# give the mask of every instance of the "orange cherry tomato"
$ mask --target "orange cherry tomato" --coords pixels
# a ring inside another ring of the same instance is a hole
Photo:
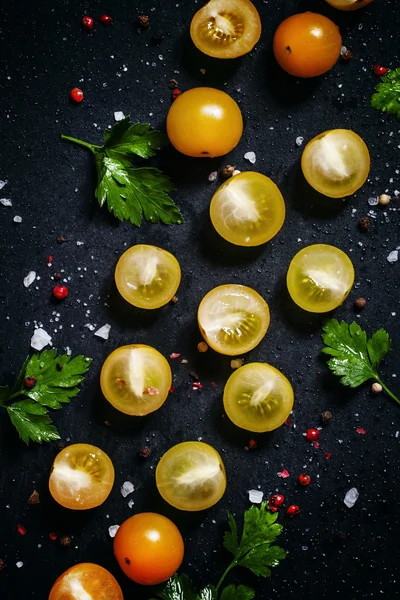
[[[181,153],[194,157],[216,157],[224,155],[231,151],[238,143],[241,137],[243,129],[243,121],[240,109],[236,102],[226,93],[217,89],[205,87],[198,87],[187,91],[180,95],[172,104],[167,117],[167,132],[172,145]]]
[[[81,563],[74,566],[64,572],[55,582],[50,592],[49,600],[124,600],[122,591],[118,583],[111,573],[99,565],[91,563]]]
[[[326,0],[327,3],[336,8],[343,11],[353,11],[368,5],[374,0]]]
[[[144,585],[154,585],[164,582],[178,570],[182,562],[184,554],[184,544],[181,534],[174,523],[162,515],[155,513],[139,513],[126,520],[119,528],[114,540],[114,554],[125,575],[137,583]]]
[[[274,54],[280,66],[290,74],[299,77],[307,78],[321,75],[331,69],[337,61],[340,55],[342,44],[342,39],[338,27],[329,19],[322,15],[310,12],[306,12],[291,16],[281,23],[275,33],[273,44]]]

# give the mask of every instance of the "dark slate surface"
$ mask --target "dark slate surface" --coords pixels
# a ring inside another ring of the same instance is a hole
[[[229,63],[215,61],[195,52],[187,36],[190,20],[200,3],[193,1],[82,3],[75,1],[10,2],[2,6],[1,32],[2,52],[0,178],[9,182],[0,195],[13,200],[12,208],[0,206],[2,241],[0,304],[1,308],[1,380],[12,381],[27,353],[36,321],[52,334],[55,347],[91,356],[95,359],[80,396],[53,417],[64,441],[96,443],[110,455],[116,468],[116,484],[107,502],[97,510],[78,514],[60,509],[48,495],[47,480],[55,449],[51,444],[26,447],[20,443],[5,416],[1,415],[0,556],[6,564],[0,578],[1,599],[45,599],[55,578],[68,567],[83,560],[97,562],[115,573],[127,598],[148,599],[150,591],[131,584],[116,566],[107,529],[138,511],[153,509],[170,517],[179,525],[187,545],[182,569],[198,584],[216,581],[229,560],[221,546],[227,508],[239,516],[249,505],[247,490],[260,487],[266,496],[278,490],[302,508],[301,517],[285,522],[282,544],[290,554],[268,582],[259,582],[243,573],[235,574],[256,587],[258,598],[396,598],[398,593],[398,455],[399,408],[383,396],[371,397],[368,386],[352,391],[342,388],[329,373],[320,356],[322,318],[303,313],[289,300],[284,281],[290,258],[303,246],[317,242],[336,244],[351,255],[356,271],[356,285],[336,317],[354,320],[353,301],[363,295],[369,303],[357,320],[370,331],[383,326],[392,334],[394,348],[381,369],[388,384],[399,391],[400,330],[399,325],[399,264],[388,264],[387,255],[399,245],[399,198],[384,209],[377,207],[373,230],[364,235],[357,230],[358,219],[369,212],[368,197],[399,188],[399,122],[369,109],[369,97],[377,81],[370,69],[377,62],[393,68],[399,65],[399,14],[396,0],[376,1],[368,8],[349,15],[334,10],[322,0],[256,1],[265,28],[257,48],[243,59]],[[115,110],[162,128],[171,99],[167,81],[176,76],[182,90],[205,84],[226,90],[239,102],[246,122],[242,141],[229,157],[215,160],[189,160],[168,148],[154,163],[171,175],[179,188],[174,197],[185,217],[184,226],[144,226],[139,230],[118,222],[97,206],[93,196],[93,165],[86,151],[59,141],[61,132],[100,143],[102,130],[112,123]],[[221,395],[231,359],[197,352],[196,309],[201,298],[212,287],[228,281],[254,286],[271,304],[272,322],[266,338],[245,360],[266,360],[282,370],[294,384],[296,399],[292,428],[284,426],[270,435],[258,436],[259,450],[248,454],[243,448],[251,436],[232,427],[223,414]],[[287,202],[287,218],[281,233],[264,247],[249,251],[223,244],[212,231],[208,216],[209,201],[219,182],[208,183],[208,174],[230,161],[243,170],[250,167],[243,157],[248,150],[257,153],[255,169],[272,177],[280,187]],[[192,393],[189,369],[172,360],[175,390],[161,410],[133,426],[128,418],[109,412],[99,392],[99,373],[103,360],[115,347],[132,342],[152,344],[166,355],[178,351],[199,374],[204,390]],[[225,498],[211,510],[188,516],[167,506],[157,494],[153,473],[159,457],[174,443],[199,437],[215,446],[224,458],[229,482]],[[372,167],[368,183],[347,202],[324,200],[306,186],[299,173],[300,148],[294,143],[297,135],[309,139],[327,128],[350,127],[363,136],[371,151]],[[355,55],[348,65],[341,62],[327,75],[311,81],[297,81],[280,72],[270,52],[273,33],[278,24],[290,14],[309,9],[322,12],[340,24],[344,43]],[[135,242],[154,243],[173,252],[181,263],[183,275],[178,304],[144,316],[119,299],[112,280],[118,255]],[[303,439],[304,430],[320,424],[319,415],[324,408],[334,412],[334,420],[322,433],[318,451]],[[69,280],[70,297],[60,305],[51,300],[52,272],[61,270]],[[86,13],[96,18],[107,11],[116,21],[109,29],[98,24],[91,35],[80,28],[80,17]],[[85,324],[112,324],[109,341],[97,340]],[[125,479],[135,483],[134,508],[129,509],[119,490]],[[73,545],[67,550],[48,538],[49,532],[73,534]],[[85,101],[79,106],[68,103],[68,90],[77,85],[85,91]],[[344,493],[355,485],[361,494],[353,510],[344,507]],[[150,30],[139,33],[134,22],[138,14],[150,15]],[[295,478],[305,469],[314,480],[307,489],[300,489]],[[41,277],[27,290],[21,280],[32,269]],[[29,507],[26,502],[34,488],[40,492],[41,504]],[[138,451],[145,443],[153,449],[148,461],[138,459]],[[343,546],[333,542],[337,530],[348,534]],[[166,36],[158,47],[150,43],[156,30]],[[276,476],[285,467],[292,475],[284,481]],[[15,531],[18,522],[28,529],[24,538]],[[61,246],[55,240],[61,234],[69,240]],[[356,434],[356,426],[366,429],[366,435]],[[22,224],[12,223],[15,215],[22,216]],[[49,254],[54,258],[51,269],[46,265]]]

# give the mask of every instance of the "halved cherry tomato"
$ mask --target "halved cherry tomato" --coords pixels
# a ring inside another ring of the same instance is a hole
[[[118,583],[111,573],[99,565],[91,563],[80,563],[72,567],[66,571],[57,579],[52,588],[49,596],[49,600],[124,600],[122,591]]]
[[[166,517],[155,513],[140,513],[129,518],[119,528],[114,540],[114,554],[123,572],[132,580],[143,585],[155,585],[163,582],[173,575],[179,568],[182,562],[184,554],[184,545],[182,537],[176,525]]]
[[[322,15],[310,12],[306,12],[291,16],[281,23],[275,33],[273,44],[274,54],[281,67],[291,75],[305,78],[319,76],[332,68],[340,56],[342,41],[338,27],[329,19]]]
[[[330,5],[340,10],[347,11],[353,11],[363,7],[371,3],[374,0],[326,0]]]
[[[126,414],[137,416],[143,416],[160,408],[167,398],[172,382],[172,375],[170,366],[164,356],[153,347],[141,344],[121,346],[109,355],[103,364],[100,377],[101,389],[106,399],[118,410]]]
[[[212,57],[226,59],[235,58],[249,52],[259,40],[261,33],[261,21],[256,8],[249,0],[211,0],[196,13],[192,20],[190,30],[191,38],[199,50]]]
[[[57,502],[66,508],[77,510],[83,510],[93,508],[102,504],[110,493],[113,486],[115,474],[113,465],[108,455],[99,448],[88,444],[72,444],[59,452],[53,463],[49,480],[50,493]]]

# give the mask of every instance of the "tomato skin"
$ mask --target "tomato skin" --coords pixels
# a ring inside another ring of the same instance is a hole
[[[367,0],[359,1],[361,0],[356,1],[352,0],[326,0],[326,2],[335,8],[344,11],[354,11],[364,7],[371,3],[374,0]]]
[[[114,540],[114,554],[124,574],[137,583],[144,585],[154,585],[164,582],[178,570],[182,562],[184,554],[184,544],[181,534],[174,523],[162,515],[155,513],[139,513],[126,520],[118,530]]]
[[[92,563],[80,563],[70,568],[60,575],[53,585],[48,600],[74,600],[82,597],[82,590],[97,600],[124,600],[122,591],[118,583],[111,573],[99,565]]]
[[[180,95],[172,104],[167,117],[167,132],[172,145],[181,153],[194,157],[216,157],[224,155],[231,151],[238,143],[241,137],[243,129],[243,119],[238,105],[229,95],[222,91],[213,88],[199,87],[187,91]]]
[[[291,16],[281,23],[275,33],[273,44],[274,54],[281,67],[291,75],[305,78],[319,76],[331,69],[337,61],[340,55],[342,44],[342,39],[338,28],[329,18],[316,13],[306,12]]]

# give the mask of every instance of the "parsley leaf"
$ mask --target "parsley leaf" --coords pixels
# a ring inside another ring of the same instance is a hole
[[[200,591],[199,595],[196,598],[196,600],[216,600],[217,596],[217,592],[215,587],[210,585],[208,585]]]
[[[168,139],[166,135],[151,129],[148,123],[133,123],[127,117],[114,125],[112,129],[104,131],[104,146],[98,146],[67,136],[60,136],[65,140],[72,142],[87,148],[94,154],[98,179],[95,195],[101,207],[106,203],[109,210],[120,220],[127,220],[140,227],[143,215],[147,221],[155,223],[161,222],[165,224],[183,223],[183,218],[178,208],[171,199],[169,195],[175,188],[169,178],[156,168],[132,168],[131,160],[138,156],[145,159],[154,156],[156,151],[168,143]]]
[[[391,349],[391,341],[387,332],[383,329],[377,329],[369,339],[366,333],[356,322],[348,324],[344,321],[339,322],[335,319],[330,319],[324,324],[322,338],[325,345],[321,351],[333,357],[328,360],[328,365],[335,375],[339,376],[342,384],[354,388],[371,379],[375,380],[380,383],[387,394],[394,400],[400,404],[400,400],[389,390],[381,380],[378,373],[379,366],[382,360]]]
[[[394,70],[388,70],[386,74],[382,76],[381,81],[376,87],[375,92],[371,98],[371,106],[375,109],[385,113],[394,114],[400,121],[400,67]]]
[[[79,393],[79,387],[91,363],[91,359],[79,356],[73,358],[66,354],[58,356],[55,350],[51,349],[37,353],[27,358],[14,385],[11,389],[6,386],[0,388],[0,406],[5,408],[21,439],[27,444],[31,441],[38,442],[49,441],[61,439],[48,414],[48,408],[59,409]],[[35,379],[34,387],[26,387],[23,382],[27,376]],[[13,400],[21,397],[25,398],[9,404]]]
[[[249,587],[241,585],[237,587],[232,584],[223,589],[220,600],[251,600],[255,597],[255,593],[253,589]]]
[[[164,600],[198,600],[196,593],[193,590],[192,585],[190,581],[186,575],[178,575],[176,574],[168,580],[161,591],[157,593],[157,598]]]

